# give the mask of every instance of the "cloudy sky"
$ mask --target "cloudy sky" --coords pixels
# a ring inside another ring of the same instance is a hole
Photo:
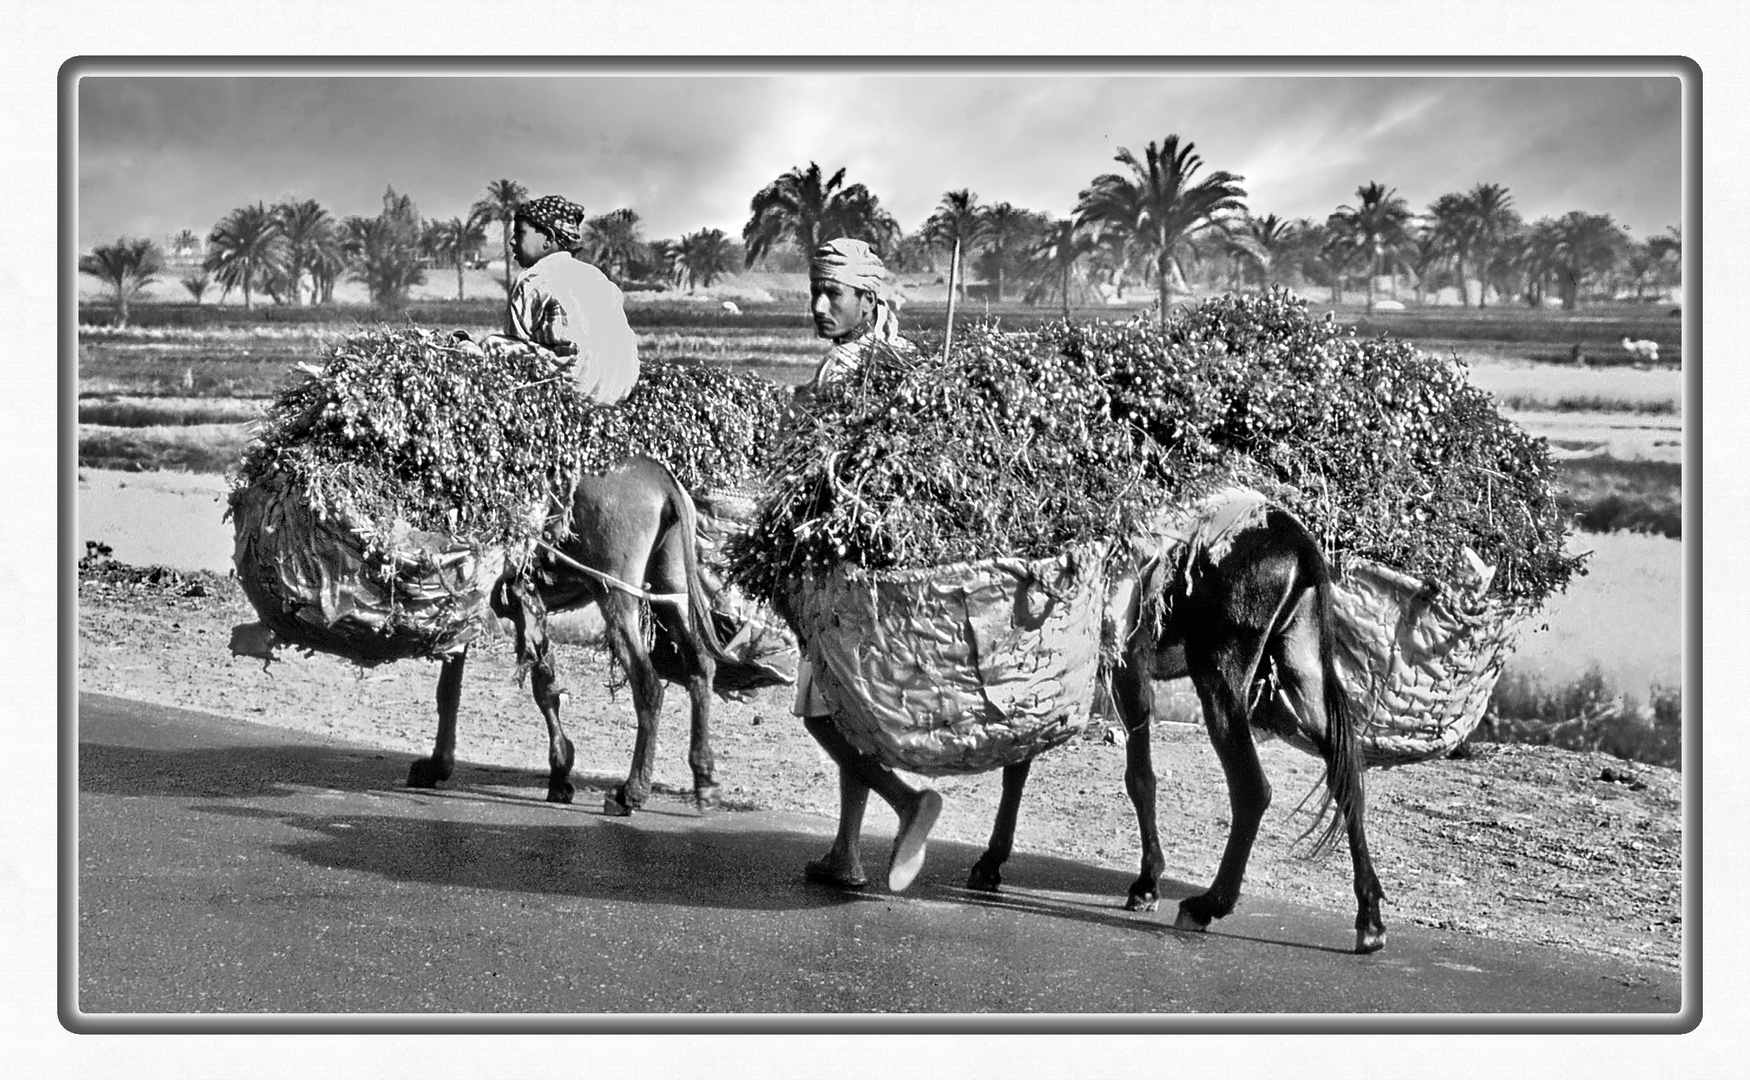
[[[316,199],[338,216],[375,213],[386,185],[411,196],[428,219],[462,215],[492,178],[511,177],[535,194],[562,193],[597,213],[628,205],[639,212],[652,239],[713,225],[738,235],[754,192],[786,169],[815,161],[871,188],[907,231],[918,226],[948,189],[971,188],[986,203],[1001,201],[1063,217],[1091,177],[1113,168],[1112,154],[1175,134],[1194,143],[1205,167],[1241,174],[1254,213],[1322,218],[1371,180],[1394,188],[1418,211],[1441,194],[1486,182],[1505,184],[1526,219],[1576,210],[1609,214],[1641,238],[1681,221],[1681,84],[1673,74],[1640,72],[1431,75],[1136,74],[920,70],[838,75],[743,71],[724,73],[401,76],[141,74],[87,74],[77,88],[78,240],[82,247],[128,234],[162,238],[186,227],[204,235],[232,207],[291,196]]]

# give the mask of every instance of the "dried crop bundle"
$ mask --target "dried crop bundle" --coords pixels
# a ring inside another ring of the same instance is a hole
[[[1113,410],[1162,445],[1169,468],[1154,477],[1177,502],[1187,481],[1201,485],[1211,471],[1230,471],[1237,456],[1248,464],[1242,479],[1296,512],[1339,564],[1362,557],[1420,577],[1446,582],[1466,576],[1466,546],[1495,568],[1494,595],[1535,606],[1564,586],[1580,562],[1563,551],[1568,524],[1557,499],[1554,468],[1546,444],[1500,415],[1488,394],[1470,385],[1460,362],[1428,356],[1402,340],[1357,338],[1351,329],[1309,315],[1304,301],[1277,290],[1266,296],[1222,297],[1193,306],[1160,328],[1141,320],[1125,324],[1054,324],[1043,332],[1110,387]]]
[[[664,462],[691,493],[758,486],[766,471],[791,394],[788,389],[760,376],[710,365],[654,359],[641,365],[639,381],[624,401],[586,413],[579,421],[580,461],[588,471],[600,472],[631,456],[641,454]]]
[[[566,377],[534,353],[487,353],[418,328],[386,328],[354,334],[331,349],[321,367],[303,366],[308,377],[281,392],[244,457],[230,494],[239,578],[264,624],[285,641],[367,663],[451,653],[472,638],[486,614],[486,596],[506,561],[546,530],[563,529],[582,455],[578,435],[589,406]]]

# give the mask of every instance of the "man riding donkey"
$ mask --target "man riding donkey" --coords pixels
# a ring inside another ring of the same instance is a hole
[[[627,397],[640,377],[636,338],[625,315],[623,293],[603,272],[576,253],[582,242],[584,208],[562,197],[551,195],[520,203],[514,215],[513,256],[522,270],[510,290],[504,334],[490,336],[481,344],[485,349],[534,348],[553,357],[562,369],[568,369],[585,396],[599,404],[613,404]]]
[[[837,834],[826,855],[805,865],[808,880],[843,888],[862,889],[870,883],[860,858],[859,839],[868,796],[872,790],[888,803],[899,819],[888,871],[888,888],[899,893],[909,886],[923,864],[927,838],[940,813],[943,799],[934,789],[914,787],[876,757],[855,748],[838,729],[817,681],[820,673],[805,653],[800,662],[792,711],[839,767],[840,809]],[[818,335],[834,344],[818,366],[811,382],[798,388],[797,403],[806,403],[818,390],[852,376],[873,349],[888,348],[910,353],[915,348],[899,336],[896,314],[887,293],[886,268],[877,254],[862,240],[843,238],[826,242],[814,252],[810,266],[812,314]]]

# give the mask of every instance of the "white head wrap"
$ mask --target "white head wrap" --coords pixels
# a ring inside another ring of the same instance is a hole
[[[898,338],[897,320],[888,297],[887,271],[880,257],[865,241],[844,237],[828,241],[819,246],[813,254],[810,265],[810,280],[837,282],[871,294],[875,300],[868,337],[890,342]]]

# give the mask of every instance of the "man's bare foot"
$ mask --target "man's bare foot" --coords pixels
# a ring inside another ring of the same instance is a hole
[[[809,861],[805,867],[805,878],[811,882],[846,889],[863,889],[869,885],[869,880],[858,860],[845,860],[830,852],[824,858]]]
[[[895,893],[903,892],[912,883],[924,862],[927,839],[943,806],[941,795],[933,789],[926,788],[920,792],[907,813],[901,815],[899,830],[896,836],[888,877],[889,890]]]

